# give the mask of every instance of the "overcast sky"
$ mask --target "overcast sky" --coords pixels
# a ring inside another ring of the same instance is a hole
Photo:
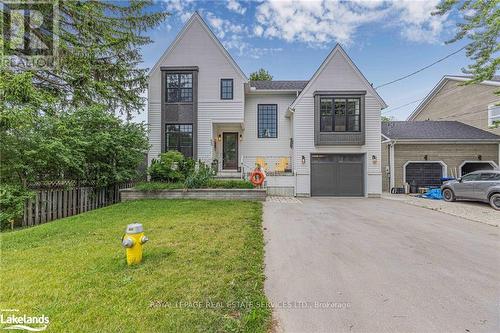
[[[168,10],[172,14],[161,26],[148,33],[155,42],[143,48],[144,67],[151,68],[172,41],[195,10],[200,13],[242,69],[247,75],[262,67],[268,70],[277,81],[290,79],[305,80],[310,78],[336,43],[341,43],[349,55],[367,78],[375,87],[417,70],[461,48],[465,43],[444,44],[454,34],[457,17],[452,15],[444,17],[430,15],[438,0],[418,1],[318,1],[249,1],[225,0],[215,1],[172,0],[159,2],[155,5]],[[463,51],[428,69],[400,82],[378,89],[379,93],[390,107],[382,112],[403,121],[415,108],[418,102],[403,107],[399,106],[424,98],[444,74],[461,74],[461,69],[470,63]],[[144,111],[134,121],[145,121],[147,117]]]

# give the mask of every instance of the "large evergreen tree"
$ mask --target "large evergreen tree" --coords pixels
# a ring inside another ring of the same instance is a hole
[[[150,6],[154,3],[149,0],[132,0],[125,2],[91,1],[78,1],[68,0],[59,2],[59,30],[56,34],[59,41],[57,57],[57,67],[53,69],[33,71],[35,85],[53,93],[68,105],[79,106],[98,103],[106,106],[108,110],[125,114],[129,117],[142,109],[145,99],[140,95],[146,89],[147,79],[147,69],[139,68],[141,60],[140,47],[152,42],[151,39],[143,33],[157,26],[164,20],[168,13]],[[50,31],[36,30],[37,36],[42,42],[50,40],[54,37]],[[20,61],[14,71],[29,71]],[[27,56],[18,50],[15,55],[21,59]]]
[[[143,32],[157,26],[168,14],[151,5],[153,1],[133,0],[124,2],[76,1],[59,1],[60,27],[52,32],[46,29],[32,31],[43,44],[57,35],[59,44],[55,68],[38,69],[28,66],[27,55],[21,50],[14,49],[10,55],[16,60],[14,65],[0,62],[0,226],[19,217],[25,200],[29,195],[28,184],[42,180],[71,179],[102,186],[131,179],[137,175],[137,166],[144,161],[144,155],[148,148],[145,125],[124,122],[117,113],[125,114],[129,117],[141,110],[144,102],[141,94],[146,88],[147,70],[140,67],[141,58],[140,47],[152,41]],[[12,13],[12,21],[16,24],[23,22],[22,17]],[[17,42],[25,36],[11,36],[11,41]],[[8,4],[2,4],[1,11],[9,10]],[[0,35],[0,47],[5,42]]]

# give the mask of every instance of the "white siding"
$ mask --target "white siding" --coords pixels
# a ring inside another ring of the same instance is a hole
[[[150,165],[152,159],[156,158],[161,152],[161,108],[160,103],[155,103],[148,100],[148,116],[149,142],[150,146],[148,154],[148,165]]]
[[[359,73],[350,65],[348,61],[340,52],[336,52],[316,79],[304,93],[301,98],[295,106],[293,129],[295,136],[295,152],[294,163],[297,174],[297,195],[310,196],[310,153],[366,153],[365,163],[366,167],[365,195],[381,195],[381,178],[380,163],[381,159],[380,134],[380,104],[374,95],[370,93],[365,81],[361,78]],[[314,142],[314,104],[313,93],[320,90],[336,91],[363,90],[368,90],[365,99],[365,146],[323,146],[315,147]],[[376,163],[372,163],[372,155],[376,155]],[[301,161],[303,155],[306,159],[303,165]]]
[[[200,101],[198,104],[198,158],[209,164],[211,163],[213,158],[217,158],[213,154],[213,142],[217,137],[217,133],[213,133],[213,124],[234,123],[243,123],[243,117],[239,115],[239,111],[235,110],[243,110],[244,105],[243,101],[225,103]],[[219,157],[218,157],[221,162],[223,160]]]
[[[291,118],[284,117],[288,108],[296,96],[295,94],[271,95],[259,94],[261,95],[247,95],[245,101],[245,109],[243,139],[240,146],[241,156],[254,157],[258,156],[267,157],[290,157],[292,154],[290,147],[290,137],[292,139]],[[257,116],[257,104],[277,104],[278,116],[278,138],[258,138],[257,125],[258,125]]]
[[[184,32],[175,43],[168,55],[161,61],[160,66],[199,66],[198,79],[198,157],[210,163],[212,159],[212,122],[243,122],[244,112],[244,79],[231,63],[218,44],[206,29],[200,19],[195,17],[186,28]],[[148,90],[148,120],[150,128],[150,143],[152,147],[149,155],[149,159],[156,157],[160,150],[161,128],[160,124],[161,84],[161,72],[159,67],[151,73]],[[234,85],[234,100],[220,100],[220,78],[232,78]]]

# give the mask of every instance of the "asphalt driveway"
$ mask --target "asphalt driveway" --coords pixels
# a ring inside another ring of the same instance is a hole
[[[500,266],[499,228],[473,222],[443,213],[384,199],[363,199],[307,198],[298,203],[265,202],[264,221],[266,245],[266,292],[274,307],[274,314],[278,322],[277,331],[294,332],[499,332]]]

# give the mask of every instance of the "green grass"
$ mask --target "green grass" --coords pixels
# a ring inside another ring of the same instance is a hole
[[[264,332],[269,328],[271,314],[263,290],[263,262],[262,207],[260,203],[250,202],[167,200],[144,200],[118,204],[32,228],[1,234],[0,308],[17,308],[20,314],[49,316],[50,320],[48,331],[55,332]],[[140,266],[127,267],[121,241],[125,225],[134,221],[142,222],[150,241],[145,246],[144,262]]]
[[[253,184],[249,181],[236,179],[234,180],[230,180],[210,179],[206,188],[236,189],[250,189],[254,188]],[[142,182],[134,186],[135,189],[142,191],[155,191],[167,189],[181,189],[185,188],[184,183],[180,182],[176,183],[156,182]]]

